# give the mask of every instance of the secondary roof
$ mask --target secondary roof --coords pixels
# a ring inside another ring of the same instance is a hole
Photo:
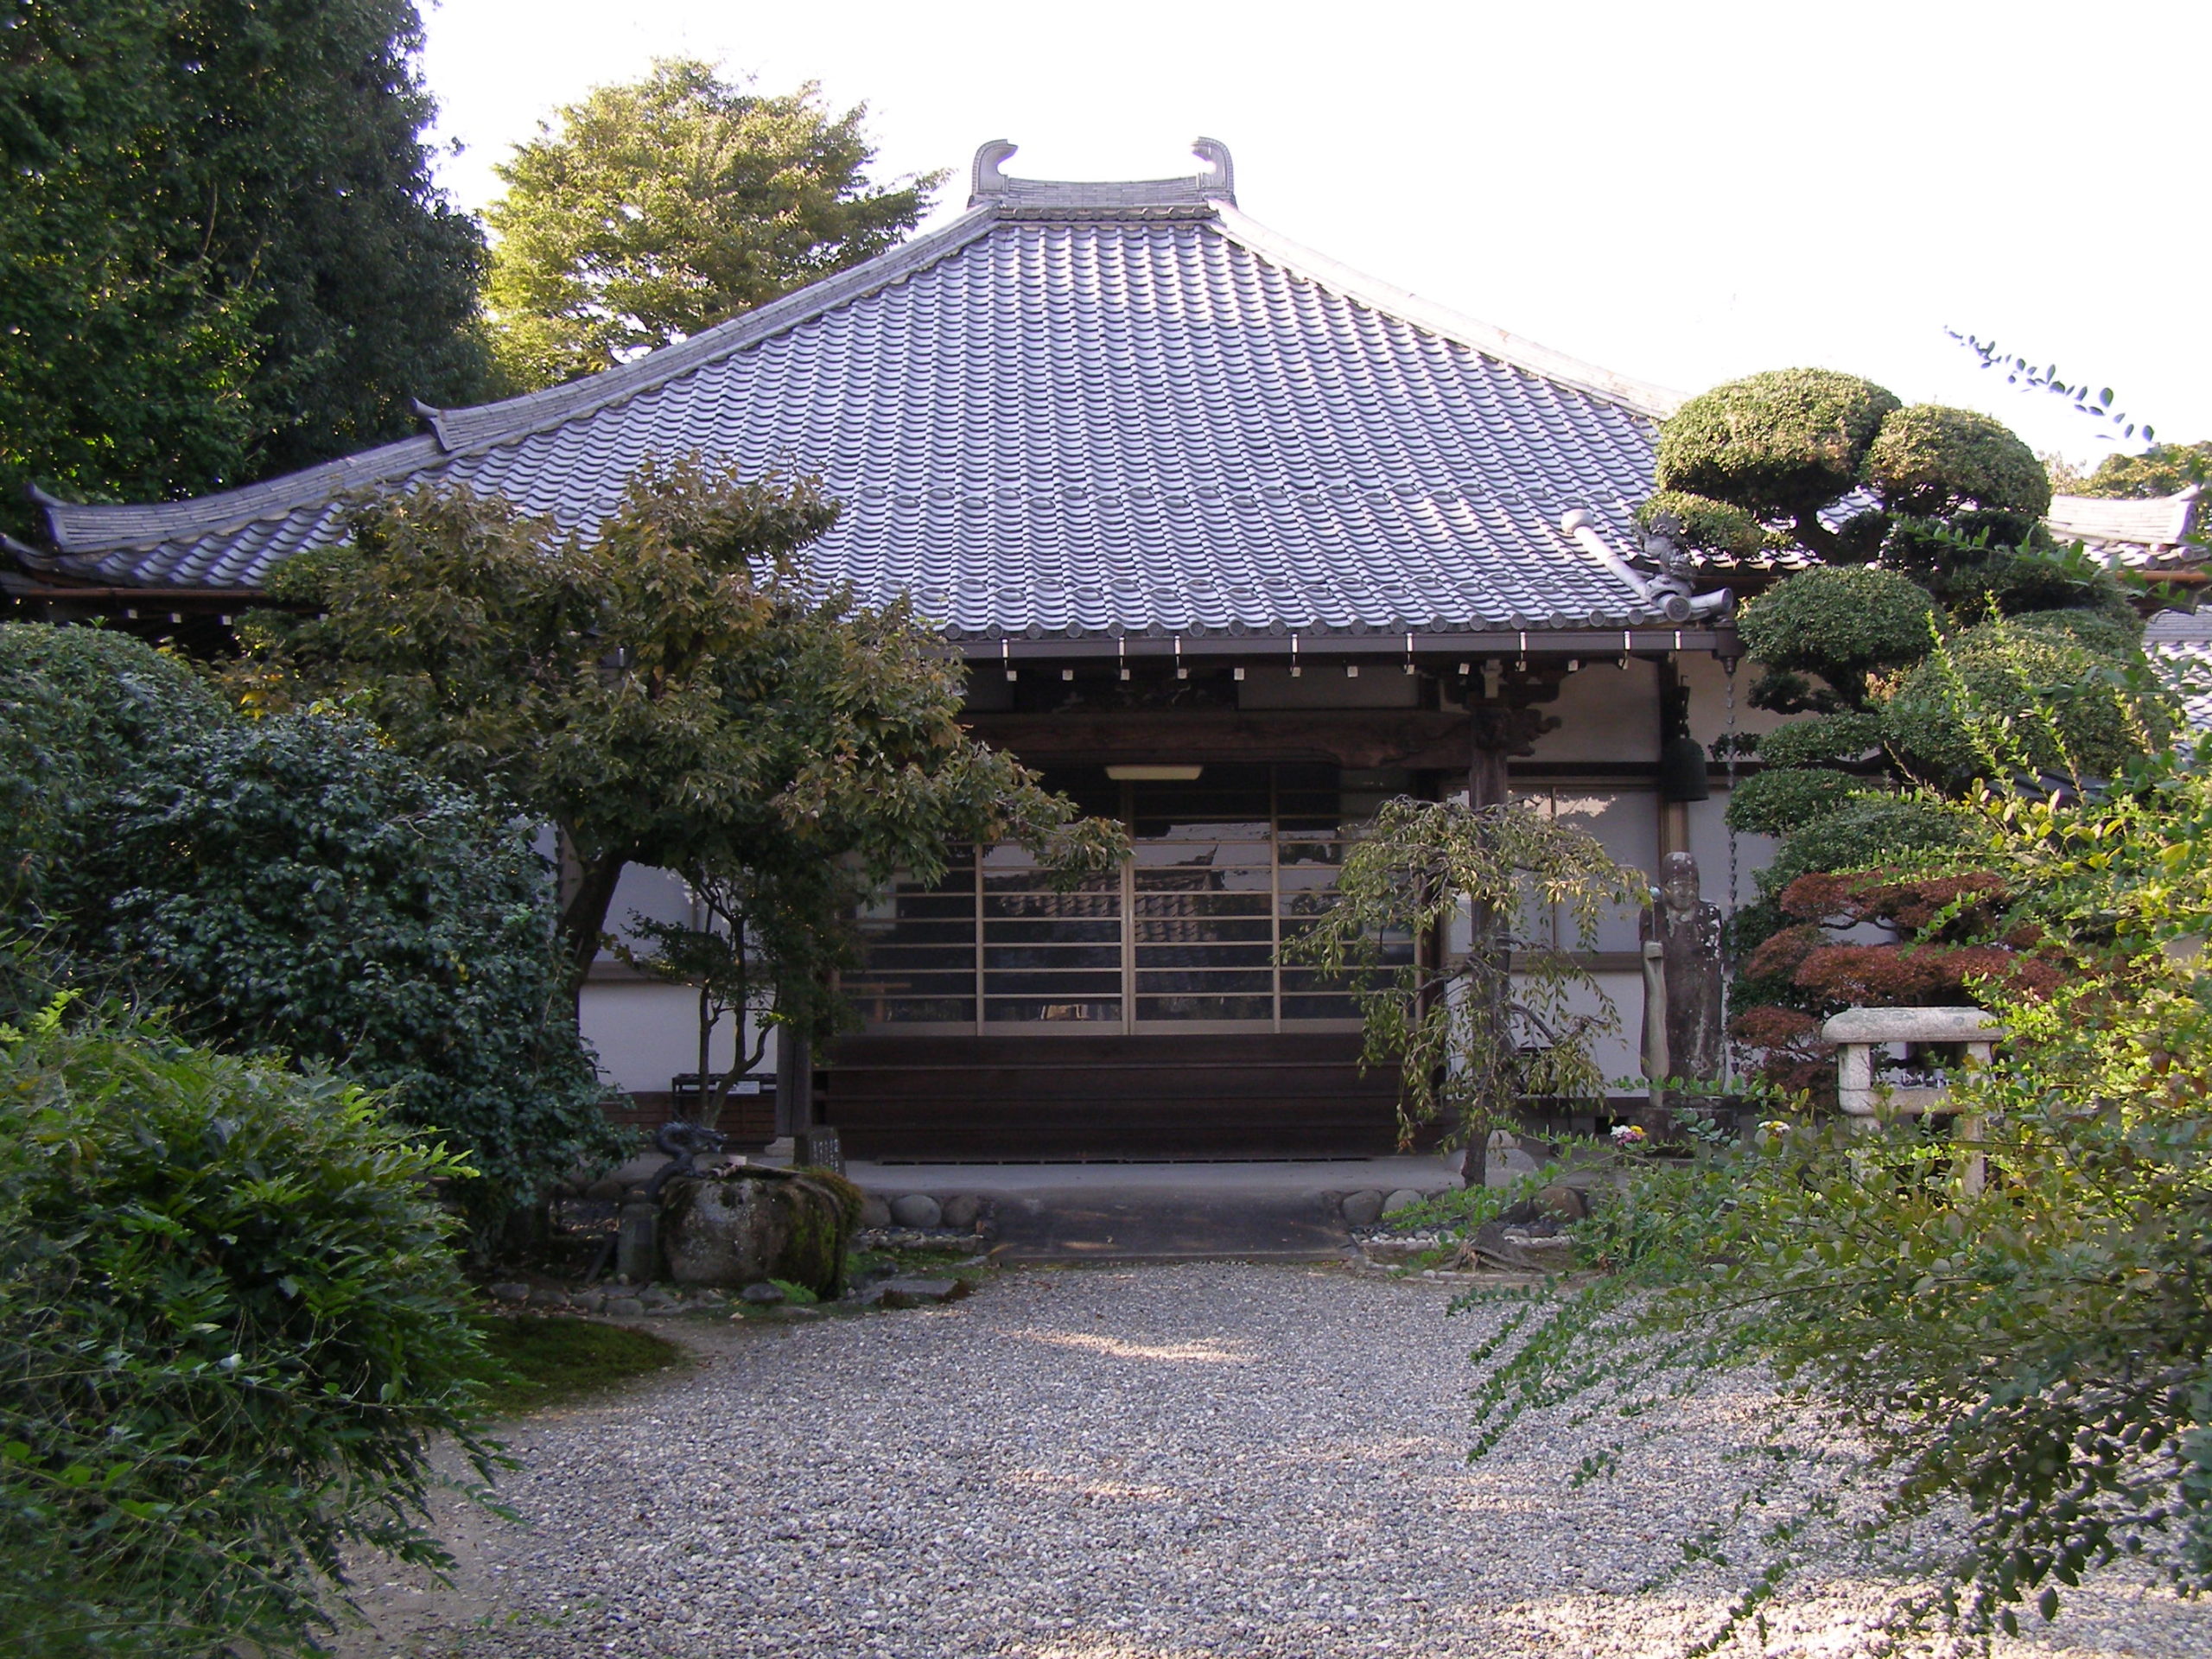
[[[922,613],[962,638],[1565,629],[1683,620],[1682,601],[1643,560],[1630,513],[1649,488],[1657,426],[1679,399],[1452,315],[1292,245],[1236,211],[1227,150],[1199,140],[1207,168],[1191,179],[1084,184],[1008,177],[1003,142],[978,152],[969,210],[936,232],[636,362],[519,399],[426,413],[430,433],[234,492],[153,506],[47,505],[53,544],[24,562],[49,574],[128,587],[251,588],[284,557],[339,536],[349,495],[448,482],[497,493],[578,530],[607,514],[641,461],[692,451],[743,470],[818,473],[844,512],[815,555],[819,569],[874,601],[910,593]]]

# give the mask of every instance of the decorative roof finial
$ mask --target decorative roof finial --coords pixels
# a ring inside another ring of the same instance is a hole
[[[1235,202],[1233,162],[1228,147],[1220,141],[1201,136],[1192,141],[1192,152],[1208,164],[1209,172],[1198,179],[1201,192],[1207,196]]]
[[[976,207],[982,199],[1003,194],[1008,186],[1001,168],[1001,163],[1017,152],[1019,147],[1008,140],[997,138],[985,142],[976,153],[971,171],[971,196],[969,207]]]

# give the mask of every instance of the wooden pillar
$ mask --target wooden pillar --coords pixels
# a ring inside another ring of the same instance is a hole
[[[1471,705],[1471,745],[1468,778],[1471,809],[1503,804],[1510,798],[1509,760],[1513,754],[1528,753],[1536,735],[1548,723],[1532,709],[1498,703],[1477,702]]]
[[[1509,798],[1509,751],[1503,747],[1486,746],[1483,741],[1484,729],[1478,721],[1471,757],[1469,773],[1470,806],[1475,810],[1503,804]]]
[[[778,1138],[796,1137],[815,1128],[812,1091],[813,1071],[810,1040],[804,1035],[786,1027],[778,1029],[776,1112]]]
[[[1471,744],[1468,779],[1470,809],[1475,812],[1504,805],[1510,798],[1509,760],[1513,753],[1526,753],[1542,722],[1531,710],[1501,703],[1471,702]],[[1468,987],[1469,1018],[1489,1027],[1500,1047],[1510,1039],[1510,946],[1505,938],[1505,921],[1492,906],[1477,902],[1470,906],[1470,963],[1478,971]],[[1473,1126],[1484,1137],[1514,1109],[1510,1099],[1491,1098],[1476,1102]]]

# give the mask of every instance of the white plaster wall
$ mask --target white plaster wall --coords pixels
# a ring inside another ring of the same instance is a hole
[[[1571,987],[1566,1001],[1569,1015],[1598,1015],[1602,1022],[1591,1036],[1590,1052],[1608,1094],[1636,1093],[1641,1089],[1640,1038],[1643,1015],[1643,991],[1641,973],[1609,970],[1592,974],[1592,983]]]
[[[1693,734],[1708,746],[1726,730],[1730,679],[1719,658],[1706,654],[1684,652],[1677,659],[1677,668],[1691,695],[1690,721]],[[1763,671],[1759,665],[1747,659],[1739,663],[1732,683],[1736,729],[1740,733],[1764,733],[1781,724],[1787,717],[1751,707],[1747,701],[1749,690]]]
[[[683,881],[671,872],[632,864],[624,869],[607,914],[607,931],[634,944],[643,944],[629,926],[634,914],[666,923],[699,926],[702,918]]]
[[[697,993],[690,988],[632,980],[593,982],[585,987],[581,1001],[581,1028],[597,1054],[601,1077],[626,1091],[665,1092],[673,1076],[696,1070],[697,1052]],[[719,1024],[710,1052],[713,1070],[728,1070],[736,1052],[734,1021],[727,1016]],[[756,1073],[772,1074],[775,1059],[772,1034]]]
[[[1643,1016],[1643,992],[1641,973],[1604,972],[1593,976],[1599,991],[1611,1002],[1614,1018],[1611,1027],[1592,1045],[1592,1055],[1611,1090],[1617,1083],[1641,1077],[1640,1037]],[[1572,1001],[1577,1013],[1594,1011],[1600,1006],[1597,995],[1580,988]],[[1631,1092],[1638,1085],[1629,1082],[1625,1085]]]
[[[1771,861],[1779,844],[1773,837],[1740,831],[1734,836],[1736,877],[1732,900],[1729,888],[1729,831],[1725,822],[1726,790],[1716,785],[1708,800],[1688,804],[1689,849],[1697,861],[1703,898],[1726,911],[1751,903],[1757,897],[1755,874]]]
[[[1660,748],[1656,663],[1632,658],[1624,669],[1609,658],[1586,659],[1579,669],[1567,677],[1554,702],[1536,705],[1541,713],[1560,721],[1558,728],[1537,737],[1530,759],[1539,762],[1611,761],[1654,762]]]
[[[601,1077],[625,1091],[665,1091],[674,1073],[691,1071],[696,1065],[696,993],[685,987],[630,982],[588,983],[581,999],[581,1028],[597,1053]],[[726,1065],[730,1046],[726,1039],[717,1046],[716,1065]]]
[[[1659,751],[1658,688],[1662,664],[1653,659],[1630,658],[1624,668],[1612,658],[1588,658],[1563,682],[1556,701],[1539,707],[1562,723],[1538,738],[1531,758],[1540,761],[1654,761]],[[1719,659],[1704,652],[1683,652],[1674,664],[1690,695],[1690,724],[1693,735],[1708,747],[1729,728],[1730,678]],[[1733,683],[1735,730],[1740,733],[1764,733],[1781,723],[1784,717],[1749,706],[1746,694],[1760,671],[1754,664],[1739,663]]]

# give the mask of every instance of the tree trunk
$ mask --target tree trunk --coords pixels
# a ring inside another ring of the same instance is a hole
[[[619,880],[628,861],[623,855],[609,854],[590,860],[575,859],[574,885],[567,892],[559,920],[562,940],[569,961],[571,985],[579,993],[589,969],[599,952],[606,927],[606,920]]]
[[[1792,526],[1799,540],[1827,563],[1845,563],[1842,540],[1821,520],[1816,511],[1806,511],[1794,516]]]

